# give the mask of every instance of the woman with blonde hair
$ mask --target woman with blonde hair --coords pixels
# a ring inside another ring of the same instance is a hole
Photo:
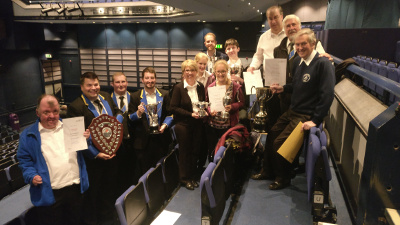
[[[197,81],[202,83],[203,84],[205,88],[212,83],[215,79],[213,75],[206,70],[209,59],[209,58],[205,53],[201,52],[199,52],[195,57],[195,62],[197,63],[199,70],[197,76]]]

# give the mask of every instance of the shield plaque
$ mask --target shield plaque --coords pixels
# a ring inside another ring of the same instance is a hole
[[[89,127],[90,133],[92,137],[92,141],[96,148],[100,151],[106,154],[110,155],[114,155],[119,148],[122,142],[123,136],[123,125],[114,117],[110,116],[106,114],[102,114],[94,119],[93,119]]]

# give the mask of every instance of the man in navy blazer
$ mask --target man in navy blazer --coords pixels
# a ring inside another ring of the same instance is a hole
[[[204,37],[204,44],[207,49],[208,50],[204,51],[209,58],[206,70],[211,73],[213,73],[212,69],[215,62],[221,59],[228,61],[229,59],[229,57],[225,54],[216,50],[215,47],[217,43],[215,34],[213,33],[207,33]]]
[[[133,144],[137,157],[140,169],[143,174],[145,172],[150,168],[156,165],[159,159],[167,154],[169,145],[171,142],[171,135],[168,129],[171,127],[173,121],[173,117],[168,111],[169,104],[170,100],[168,91],[156,88],[155,86],[156,82],[156,71],[151,67],[147,67],[142,72],[141,80],[144,85],[144,89],[138,91],[132,94],[132,99],[130,107],[132,107],[134,113],[130,115],[131,124],[133,129]],[[151,134],[150,129],[148,112],[145,106],[149,104],[157,104],[158,113],[157,111],[159,128],[158,126],[159,134]]]

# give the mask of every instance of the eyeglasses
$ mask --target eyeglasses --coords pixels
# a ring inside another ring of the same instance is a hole
[[[196,71],[193,69],[190,70],[184,70],[185,73],[194,72]]]
[[[225,70],[223,71],[216,71],[217,74],[226,74],[228,72]]]

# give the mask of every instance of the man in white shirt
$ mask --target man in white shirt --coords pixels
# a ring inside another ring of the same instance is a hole
[[[31,184],[30,188],[31,200],[34,206],[37,206],[38,217],[40,224],[79,224],[82,214],[82,195],[89,187],[88,175],[86,169],[86,165],[83,156],[82,151],[72,152],[66,152],[65,148],[63,124],[59,117],[60,108],[58,101],[54,96],[44,94],[39,98],[36,112],[39,119],[33,125],[25,129],[21,134],[17,157],[19,161],[19,166],[22,170],[24,179],[26,183]],[[89,137],[88,129],[83,135]]]
[[[246,72],[253,72],[254,70],[259,68],[261,64],[263,64],[265,59],[273,59],[273,51],[275,47],[279,45],[283,38],[286,36],[282,26],[283,14],[283,9],[279,6],[273,6],[268,8],[266,12],[267,16],[267,20],[270,27],[271,28],[260,36],[256,51],[254,55],[251,63]],[[265,72],[265,67],[264,70]]]

